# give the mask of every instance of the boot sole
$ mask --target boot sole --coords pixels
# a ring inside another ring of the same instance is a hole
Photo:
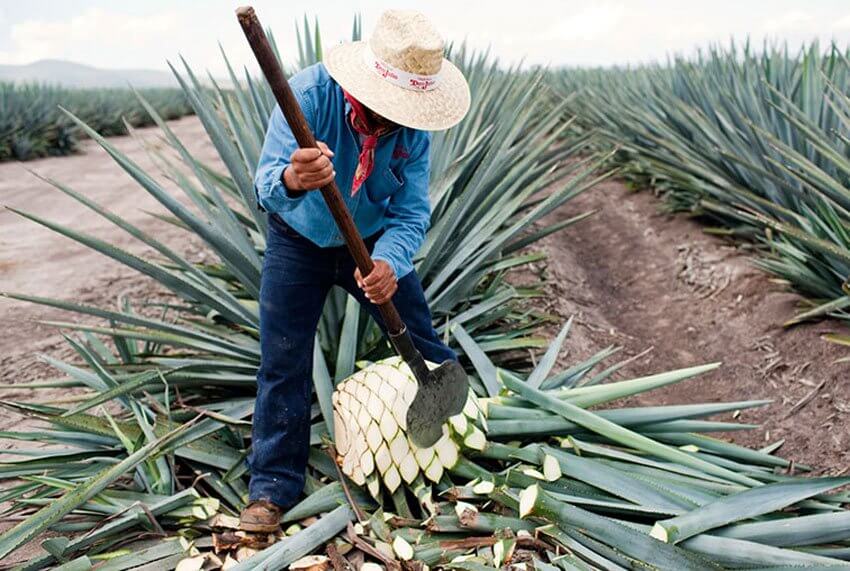
[[[251,532],[268,533],[273,533],[279,530],[280,528],[279,524],[268,524],[248,523],[244,523],[240,522],[239,529],[243,531]]]

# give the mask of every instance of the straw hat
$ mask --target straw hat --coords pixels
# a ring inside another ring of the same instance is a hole
[[[329,73],[345,90],[371,110],[398,124],[416,129],[433,131],[446,129],[458,123],[467,113],[470,103],[469,87],[460,70],[443,57],[444,42],[425,16],[415,11],[389,10],[382,14],[370,40],[339,44],[326,52],[323,62]]]

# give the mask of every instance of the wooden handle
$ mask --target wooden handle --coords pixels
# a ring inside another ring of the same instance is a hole
[[[249,44],[299,146],[303,148],[317,147],[316,140],[292,91],[253,8],[245,5],[236,10],[237,17]],[[364,277],[372,271],[374,263],[335,182],[335,180],[321,188],[322,195],[334,219],[357,266]],[[405,325],[391,300],[378,306],[386,327],[391,334],[397,335],[405,330]]]

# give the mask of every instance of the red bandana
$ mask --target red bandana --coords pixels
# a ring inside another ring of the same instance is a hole
[[[353,98],[348,92],[343,90],[344,96],[351,106],[350,119],[352,126],[356,132],[364,136],[356,170],[352,185],[351,193],[353,197],[371,173],[374,165],[374,156],[378,138],[393,129],[388,126],[375,126],[369,120],[367,112],[360,102]]]

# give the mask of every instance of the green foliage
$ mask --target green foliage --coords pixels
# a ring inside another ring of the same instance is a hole
[[[69,110],[104,136],[122,135],[126,133],[125,122],[134,128],[154,124],[131,89],[76,89],[37,84],[16,84],[0,82],[0,160],[29,160],[41,157],[65,155],[74,152],[82,135],[81,131],[65,115],[59,107]],[[163,88],[151,88],[142,90],[143,95],[165,119],[175,119],[191,113],[191,109],[180,90]]]
[[[677,58],[665,65],[644,66],[632,69],[566,70],[552,76],[565,93],[581,92],[572,99],[572,109],[581,115],[587,127],[598,129],[620,150],[619,159],[627,168],[627,175],[644,186],[647,182],[664,193],[671,208],[704,216],[726,228],[721,232],[755,240],[765,245],[760,264],[813,300],[811,308],[792,322],[829,313],[846,319],[849,302],[844,286],[850,272],[850,235],[848,231],[850,196],[850,59],[834,45],[823,51],[816,42],[796,54],[768,45],[760,52],[749,47],[714,48],[691,59]]]

